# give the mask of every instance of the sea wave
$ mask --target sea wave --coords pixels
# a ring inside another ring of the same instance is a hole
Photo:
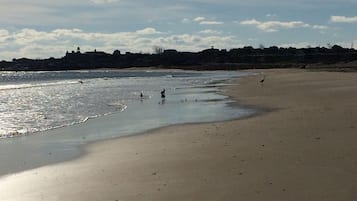
[[[38,83],[14,84],[6,84],[0,85],[0,90],[5,90],[22,89],[28,88],[45,87],[51,86],[66,85],[77,84],[81,84],[85,83],[81,80],[69,80],[65,81],[60,81],[50,82]]]
[[[90,119],[94,119],[113,114],[114,112],[107,112],[107,113],[88,116],[81,118],[75,121],[69,123],[65,123],[61,125],[51,126],[40,128],[25,128],[19,129],[15,131],[12,131],[4,133],[0,133],[0,139],[10,138],[26,136],[31,134],[35,134],[41,132],[50,130],[62,128],[76,125],[84,123],[90,120]],[[118,104],[118,106],[120,105],[120,109],[116,112],[123,112],[127,109],[127,105],[124,104]]]
[[[66,72],[15,72],[0,74],[0,120],[0,138],[6,138],[29,135],[33,133],[84,123],[91,119],[106,115],[125,111],[127,108],[127,104],[140,104],[139,107],[145,107],[144,104],[156,103],[161,100],[160,96],[160,92],[164,87],[169,94],[166,104],[174,103],[178,101],[192,100],[193,103],[198,102],[203,98],[213,99],[213,97],[204,97],[200,98],[194,97],[190,94],[199,91],[207,91],[201,88],[198,90],[190,87],[207,85],[206,81],[209,80],[223,79],[215,74],[213,76],[209,73],[196,73],[163,71],[163,72],[154,71],[150,72],[138,71],[74,71]],[[178,100],[177,96],[184,96]],[[183,89],[184,93],[178,89]]]

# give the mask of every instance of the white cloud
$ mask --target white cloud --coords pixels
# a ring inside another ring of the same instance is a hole
[[[203,17],[198,17],[194,18],[195,23],[196,22],[200,22],[205,20],[207,18]]]
[[[81,29],[55,29],[57,30],[53,30],[52,32],[58,35],[70,35],[77,34],[83,32]]]
[[[204,25],[218,25],[225,24],[223,22],[219,21],[200,21],[199,24]]]
[[[56,36],[52,33],[45,32],[39,31],[32,29],[23,29],[18,32],[13,33],[13,36],[12,36],[16,44],[23,45],[27,45],[35,42],[44,41],[52,41],[56,39]]]
[[[176,49],[180,51],[199,51],[203,49],[210,48],[211,46],[215,46],[217,48],[232,48],[242,46],[239,40],[232,36],[207,36],[191,34],[183,34],[179,35],[172,35],[164,37],[157,38],[152,41],[155,44],[163,47],[167,49]]]
[[[213,35],[218,35],[223,33],[220,31],[209,29],[205,29],[207,30],[203,30],[198,33],[202,34]]]
[[[140,30],[136,31],[137,34],[144,35],[158,34],[161,33],[156,30],[157,29],[151,28],[147,28]]]
[[[152,46],[160,46],[166,49],[176,49],[180,51],[198,51],[214,46],[218,48],[232,48],[241,46],[240,41],[233,36],[221,35],[216,35],[220,32],[213,30],[205,30],[200,33],[194,34],[172,34],[160,32],[153,28],[147,28],[131,32],[116,32],[110,33],[86,32],[80,29],[57,29],[50,31],[39,31],[35,29],[24,29],[13,32],[1,28],[0,30],[0,60],[10,60],[13,58],[20,58],[24,57],[31,58],[39,58],[60,57],[64,56],[65,52],[74,50],[77,46],[81,47],[82,52],[89,51],[96,49],[110,53],[117,49],[123,52],[129,51],[132,52],[152,52]]]
[[[329,27],[324,25],[313,25],[312,28],[315,29],[324,30],[329,29]]]
[[[245,25],[258,25],[262,23],[254,19],[252,19],[250,20],[241,21],[240,24]],[[238,22],[237,20],[236,22]]]
[[[239,22],[241,25],[252,25],[257,27],[257,28],[262,30],[266,32],[276,32],[281,29],[285,29],[302,28],[306,28],[311,27],[315,29],[327,29],[328,27],[320,25],[314,25],[312,26],[308,24],[301,21],[290,21],[286,22],[280,21],[269,21],[263,22],[253,19],[249,20],[247,20]]]
[[[0,29],[0,45],[2,45],[2,43],[6,42],[9,38],[9,31],[2,29]]]
[[[342,16],[331,16],[330,20],[331,22],[340,23],[357,23],[357,16],[350,17]]]
[[[194,17],[193,21],[197,22],[202,25],[219,25],[224,24],[224,22],[212,20],[208,20],[204,17],[200,16],[195,18]]]

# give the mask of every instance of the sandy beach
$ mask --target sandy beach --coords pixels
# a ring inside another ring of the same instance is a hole
[[[257,74],[236,81],[236,85],[231,86],[224,91],[240,104],[265,108],[266,112],[253,117],[225,122],[181,125],[162,128],[140,135],[95,143],[86,147],[87,155],[75,160],[39,168],[0,178],[0,201],[74,200],[96,201],[109,200],[132,201],[147,200],[158,201],[162,200],[181,201],[195,200],[294,201],[340,201],[354,200],[357,196],[357,114],[357,73],[310,71],[297,69],[281,70],[254,70]],[[266,75],[263,85],[259,82]]]

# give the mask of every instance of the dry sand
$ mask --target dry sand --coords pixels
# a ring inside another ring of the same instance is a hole
[[[302,70],[264,70],[253,76],[238,81],[238,85],[232,86],[227,92],[240,103],[268,108],[272,111],[250,118],[226,122],[176,126],[159,129],[148,134],[96,143],[88,147],[88,154],[77,160],[36,169],[0,179],[0,200],[16,201],[21,200],[31,201],[44,200],[84,200],[88,201],[115,200],[129,201],[146,200],[158,201],[163,200],[177,201],[200,200],[285,201],[348,201],[357,199],[357,73],[319,72],[310,72]],[[263,85],[258,82],[266,74],[266,79]]]

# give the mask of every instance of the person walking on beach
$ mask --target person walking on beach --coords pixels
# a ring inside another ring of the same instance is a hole
[[[165,98],[166,97],[165,93],[165,89],[164,88],[161,92],[161,98]]]

